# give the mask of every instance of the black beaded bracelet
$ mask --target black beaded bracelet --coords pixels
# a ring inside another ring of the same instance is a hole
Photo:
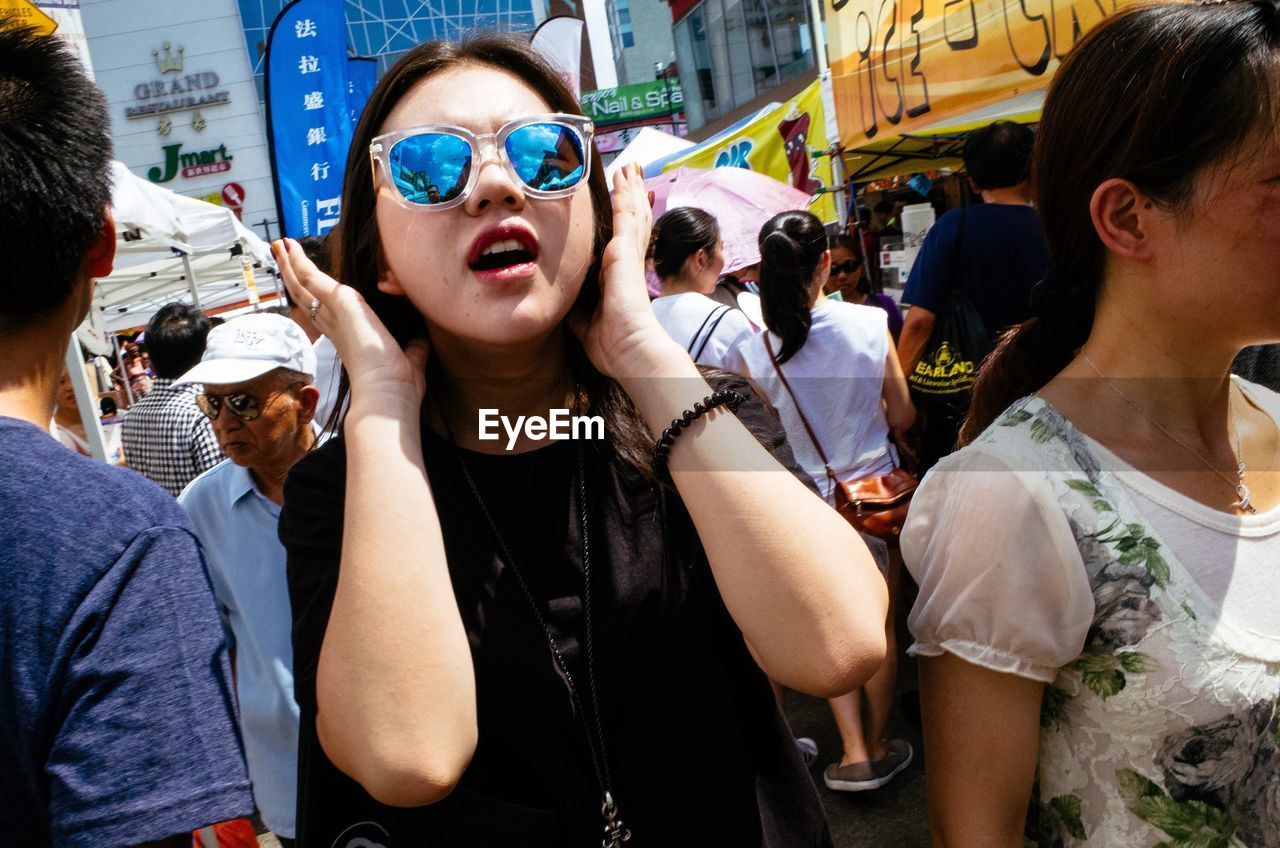
[[[667,478],[666,469],[666,460],[676,437],[694,421],[718,406],[727,405],[735,414],[745,398],[733,390],[719,390],[706,397],[702,401],[695,403],[692,410],[686,409],[679,418],[673,419],[670,426],[664,430],[655,447],[652,462],[654,473],[660,479]]]

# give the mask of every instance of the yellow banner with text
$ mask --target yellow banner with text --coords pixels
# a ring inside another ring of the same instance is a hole
[[[742,167],[773,177],[815,197],[808,210],[826,223],[837,221],[834,194],[818,192],[833,187],[830,156],[812,157],[810,151],[826,151],[831,145],[826,132],[824,105],[818,80],[787,101],[759,116],[719,143],[707,146],[664,166],[664,172],[679,167],[708,169],[720,167]]]
[[[825,0],[834,92],[842,148],[849,149],[932,125],[1045,87],[1061,59],[1084,34],[1107,16],[1139,0]]]

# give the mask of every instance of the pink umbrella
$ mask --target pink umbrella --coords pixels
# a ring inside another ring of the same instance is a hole
[[[646,188],[654,193],[653,215],[655,220],[670,209],[687,206],[702,209],[717,218],[722,237],[726,272],[740,269],[759,262],[758,234],[763,224],[778,213],[793,210],[808,210],[811,200],[807,194],[764,174],[738,167],[724,167],[707,170],[681,167],[646,180]],[[656,293],[655,280],[650,273],[650,289]]]

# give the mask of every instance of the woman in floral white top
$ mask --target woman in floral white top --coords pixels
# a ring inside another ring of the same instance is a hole
[[[1004,338],[980,375],[962,449],[939,465],[920,486],[902,542],[903,557],[921,587],[909,621],[920,661],[932,833],[937,846],[1043,846],[1280,846],[1280,395],[1229,375],[1235,353],[1249,345],[1280,340],[1280,137],[1274,126],[1280,102],[1280,16],[1271,3],[1216,2],[1136,7],[1111,16],[1082,39],[1059,68],[1046,100],[1034,164],[1037,200],[1055,268],[1032,296],[1035,317]]]

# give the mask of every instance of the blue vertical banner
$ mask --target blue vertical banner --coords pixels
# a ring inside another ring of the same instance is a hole
[[[377,83],[377,59],[370,57],[353,57],[348,60],[347,73],[348,101],[353,129],[358,122],[365,106]]]
[[[293,0],[276,18],[268,38],[265,77],[268,134],[281,227],[284,235],[296,238],[325,234],[337,224],[341,210],[341,195],[346,159],[353,132],[349,101],[344,0]]]

